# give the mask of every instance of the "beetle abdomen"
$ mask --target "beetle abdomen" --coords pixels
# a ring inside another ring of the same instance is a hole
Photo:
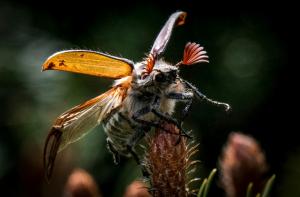
[[[128,141],[132,135],[134,131],[131,121],[127,116],[129,115],[125,114],[121,109],[119,112],[117,112],[110,117],[103,125],[104,130],[107,135],[108,140],[110,141],[114,149],[119,153],[123,155],[128,155],[128,152],[126,146]]]

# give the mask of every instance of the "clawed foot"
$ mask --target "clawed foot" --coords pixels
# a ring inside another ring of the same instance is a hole
[[[114,164],[118,165],[120,162],[120,156],[118,152],[116,151],[111,142],[107,139],[107,147],[109,151],[110,152],[112,153]]]
[[[117,153],[112,153],[113,155],[113,160],[115,165],[118,165],[120,162],[120,155]]]
[[[187,132],[183,129],[181,127],[180,131],[180,135],[176,143],[174,144],[177,145],[180,143],[181,139],[181,137],[185,137],[189,139],[190,139],[194,138],[187,133],[189,132]]]
[[[190,139],[194,138],[188,134],[190,132],[186,132],[182,127],[182,123],[183,125],[182,121],[179,125],[178,123],[174,124],[178,129],[179,131],[179,133],[174,132],[174,130],[169,130],[171,129],[160,126],[159,128],[163,130],[168,133],[176,135],[179,135],[179,137],[175,144],[176,145],[178,145],[181,139],[181,137],[185,137]],[[169,124],[173,124],[172,122]]]

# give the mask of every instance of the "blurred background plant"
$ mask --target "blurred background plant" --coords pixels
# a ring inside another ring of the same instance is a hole
[[[248,196],[246,197],[261,195],[262,191],[266,184],[267,179],[267,175],[268,165],[267,167],[265,156],[259,145],[254,138],[237,132],[232,132],[228,138],[227,143],[223,149],[223,152],[220,158],[219,164],[221,175],[220,181],[221,185],[225,191],[227,197],[231,197]]]
[[[70,175],[66,183],[64,190],[63,196],[66,197],[99,197],[101,196],[99,192],[99,190],[97,184],[91,175],[86,171],[82,169],[74,169],[72,173]]]
[[[265,151],[270,171],[276,174],[276,181],[272,191],[272,196],[298,196],[300,192],[299,183],[300,147],[297,136],[297,129],[291,125],[297,121],[292,112],[296,111],[294,93],[297,89],[292,86],[296,84],[295,67],[298,63],[291,58],[296,35],[294,31],[294,9],[286,2],[278,4],[274,2],[265,5],[261,2],[219,3],[204,1],[198,6],[196,1],[148,2],[107,1],[105,5],[86,1],[64,5],[61,1],[11,1],[1,0],[0,5],[0,99],[1,106],[0,121],[0,184],[1,194],[12,196],[62,196],[67,180],[74,168],[79,167],[91,172],[103,196],[122,196],[129,184],[142,174],[133,161],[122,158],[120,166],[114,166],[112,159],[105,146],[105,136],[101,127],[97,128],[81,141],[69,147],[59,155],[51,184],[44,182],[42,163],[42,149],[44,141],[52,122],[60,113],[105,91],[113,81],[105,79],[62,72],[40,72],[42,62],[54,52],[65,49],[78,48],[98,50],[137,61],[141,60],[150,48],[156,35],[170,14],[177,10],[183,10],[188,13],[186,24],[175,30],[165,54],[166,60],[175,63],[181,58],[185,42],[194,41],[204,46],[210,57],[210,63],[197,65],[181,70],[181,76],[196,85],[203,92],[211,97],[232,104],[233,111],[228,115],[218,108],[194,101],[191,112],[185,123],[185,128],[193,130],[194,139],[202,145],[197,159],[203,161],[196,174],[205,178],[216,165],[224,143],[229,132],[233,130],[241,130],[257,139]],[[219,196],[224,192],[212,183],[209,192],[210,196]]]

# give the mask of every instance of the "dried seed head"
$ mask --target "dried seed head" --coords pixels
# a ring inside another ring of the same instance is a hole
[[[177,197],[178,196],[188,196],[189,192],[188,185],[189,182],[188,171],[194,162],[190,161],[190,157],[197,152],[197,145],[192,147],[188,145],[187,139],[179,135],[179,131],[177,127],[172,124],[164,123],[160,125],[162,125],[166,130],[158,129],[157,129],[153,137],[149,141],[149,149],[146,155],[145,165],[148,170],[150,174],[150,182],[151,186],[150,190],[154,197],[169,196],[174,196],[175,193]],[[165,130],[170,131],[166,132]]]
[[[65,188],[64,196],[67,197],[98,197],[102,196],[99,193],[98,188],[96,183],[92,177],[89,173],[81,169],[75,169],[71,174],[68,179]]]
[[[224,147],[222,156],[219,163],[221,172],[221,182],[224,189],[228,197],[235,197],[246,196],[247,187],[251,181],[253,184],[253,191],[257,192],[261,191],[263,184],[263,177],[267,169],[265,157],[260,147],[254,138],[240,133],[231,133],[228,139],[227,145]]]

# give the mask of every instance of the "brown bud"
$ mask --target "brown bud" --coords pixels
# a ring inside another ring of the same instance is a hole
[[[97,185],[92,176],[87,172],[81,169],[75,169],[71,174],[68,179],[65,188],[64,196],[67,197],[100,197],[100,196]]]
[[[192,162],[188,159],[197,151],[197,146],[192,147],[188,146],[187,139],[179,135],[179,129],[172,124],[167,123],[163,123],[165,130],[161,129],[157,129],[153,137],[149,141],[149,149],[146,155],[145,165],[148,170],[150,174],[151,191],[154,197],[169,196],[179,196],[183,197],[188,196],[189,192],[188,185],[189,177],[187,176],[187,172],[189,167]],[[170,132],[166,132],[166,130]]]
[[[124,197],[150,197],[150,194],[149,194],[147,186],[141,181],[135,181],[133,182],[127,187]]]
[[[228,139],[227,145],[224,147],[222,156],[220,160],[221,182],[224,189],[228,197],[235,197],[246,196],[247,186],[248,188],[249,183],[253,182],[253,191],[256,193],[261,191],[263,183],[263,177],[267,169],[265,157],[260,147],[254,138],[240,133],[231,133]]]

